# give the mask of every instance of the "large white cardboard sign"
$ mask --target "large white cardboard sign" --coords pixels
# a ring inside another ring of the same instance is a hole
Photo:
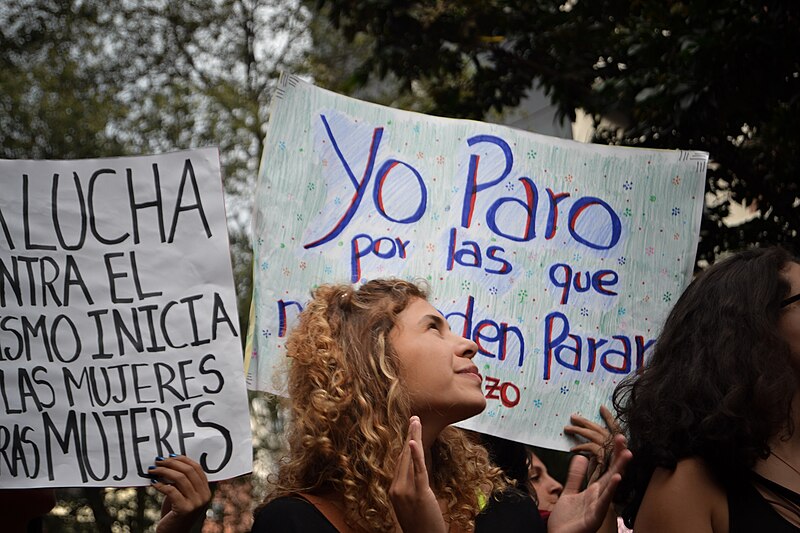
[[[285,77],[274,102],[258,186],[255,210],[255,291],[249,387],[283,393],[273,374],[284,366],[286,335],[315,285],[327,282],[357,282],[381,276],[428,280],[432,290],[431,303],[445,315],[453,329],[476,341],[480,350],[474,359],[481,372],[488,405],[484,413],[464,423],[465,427],[543,446],[568,449],[562,429],[574,411],[595,419],[617,383],[640,367],[648,357],[664,317],[690,279],[700,226],[707,153],[649,150],[581,144],[480,122],[432,117],[370,104],[318,89],[293,77]]]
[[[196,459],[214,481],[250,471],[252,453],[238,318],[233,284],[217,149],[204,149],[151,156],[65,161],[0,161],[0,437],[0,488],[80,485],[119,486],[150,484],[146,472],[156,457],[182,453]]]

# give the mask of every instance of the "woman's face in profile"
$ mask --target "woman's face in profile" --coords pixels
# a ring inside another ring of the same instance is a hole
[[[419,416],[424,428],[426,424],[447,425],[470,417],[481,412],[486,404],[482,389],[482,378],[471,359],[477,353],[477,345],[472,341],[452,332],[446,320],[432,305],[423,299],[414,298],[398,316],[397,323],[390,333],[389,338],[399,360],[401,376],[411,399],[412,414]]]
[[[546,467],[536,455],[531,452],[529,460],[529,467],[528,474],[530,484],[535,491],[538,499],[538,507],[540,511],[552,511],[564,487],[556,480],[550,476]]]

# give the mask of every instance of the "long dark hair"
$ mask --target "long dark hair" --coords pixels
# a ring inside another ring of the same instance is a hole
[[[728,480],[753,466],[757,459],[769,456],[769,440],[777,435],[788,436],[794,429],[791,423],[791,402],[798,385],[790,361],[790,348],[777,329],[781,300],[787,296],[789,285],[780,272],[794,259],[780,247],[745,250],[714,264],[691,283],[669,314],[649,362],[635,375],[622,382],[615,390],[613,400],[634,457],[619,492],[620,499],[628,506],[623,514],[628,523],[632,522],[654,469],[658,466],[673,470],[678,460],[688,457],[698,457],[704,460],[717,480],[724,485]]]

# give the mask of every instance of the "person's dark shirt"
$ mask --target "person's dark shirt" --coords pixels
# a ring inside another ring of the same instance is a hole
[[[256,514],[251,533],[304,533],[308,532],[329,533],[338,533],[338,531],[313,504],[302,498],[290,496],[273,499]]]

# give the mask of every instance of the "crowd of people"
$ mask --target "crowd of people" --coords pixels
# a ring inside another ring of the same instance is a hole
[[[699,275],[683,293],[666,319],[652,355],[643,368],[616,387],[612,404],[616,413],[599,406],[604,426],[574,415],[564,431],[579,438],[563,485],[552,478],[534,452],[519,444],[458,429],[453,424],[480,413],[486,406],[480,373],[473,360],[478,345],[452,331],[441,313],[428,302],[425,287],[403,280],[371,280],[356,288],[349,285],[324,285],[316,289],[287,341],[291,411],[288,456],[280,465],[267,499],[255,511],[252,533],[404,531],[408,532],[525,531],[573,532],[618,531],[617,513],[637,532],[692,532],[800,531],[800,435],[794,430],[800,421],[800,262],[780,248],[755,248],[724,258]],[[167,496],[159,533],[185,532],[210,499],[204,475],[191,458],[171,457],[154,464],[155,487]]]

